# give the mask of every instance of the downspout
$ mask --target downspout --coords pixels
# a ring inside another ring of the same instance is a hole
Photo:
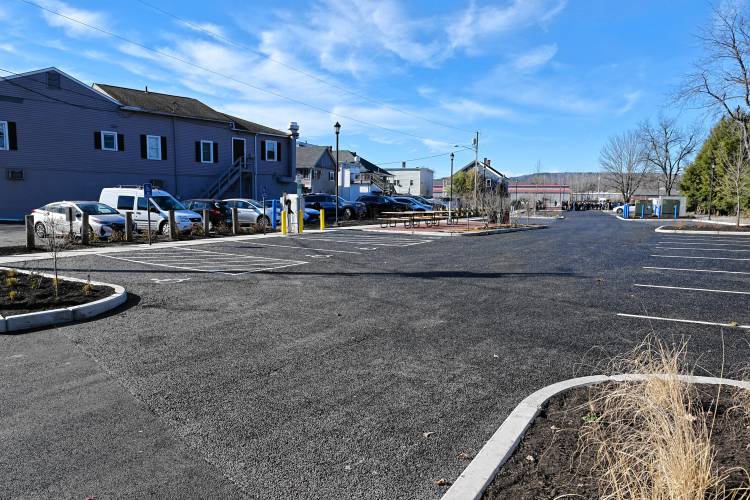
[[[175,120],[174,116],[171,118],[172,130],[172,144],[173,148],[172,157],[173,166],[174,188],[175,196],[179,196],[178,184],[177,163],[176,133]]]
[[[253,198],[258,201],[258,157],[259,153],[258,151],[258,147],[257,132],[254,136],[254,147],[253,156],[254,160],[253,173]]]

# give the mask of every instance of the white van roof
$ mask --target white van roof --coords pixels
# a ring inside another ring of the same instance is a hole
[[[143,186],[116,186],[118,187],[103,188],[101,193],[110,192],[118,193],[137,194],[143,194]],[[168,192],[161,189],[152,189],[152,194],[155,194],[173,196]]]

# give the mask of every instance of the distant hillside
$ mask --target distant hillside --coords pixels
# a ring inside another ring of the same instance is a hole
[[[611,192],[616,191],[616,187],[612,186],[608,179],[607,174],[599,172],[562,172],[558,173],[550,172],[536,173],[509,178],[510,185],[516,182],[523,183],[556,184],[563,184],[570,185],[574,192],[594,192],[598,191],[607,192]],[[649,174],[648,178],[642,184],[637,193],[654,193],[658,192],[659,181],[660,177],[655,174]]]

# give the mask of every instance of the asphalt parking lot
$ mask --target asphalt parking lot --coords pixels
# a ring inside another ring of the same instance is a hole
[[[467,464],[458,454],[474,455],[519,401],[537,388],[568,378],[601,372],[611,361],[654,333],[668,340],[687,339],[698,373],[731,376],[748,367],[750,312],[750,238],[655,234],[653,225],[624,222],[597,212],[582,212],[542,230],[477,237],[428,237],[352,230],[123,252],[61,259],[62,273],[124,285],[132,296],[128,308],[98,320],[19,335],[0,336],[0,412],[4,446],[0,451],[0,467],[9,472],[0,486],[0,497],[112,498],[117,497],[328,498],[439,498],[446,488],[435,484],[436,479],[454,480]],[[27,265],[41,270],[51,267],[48,260]]]

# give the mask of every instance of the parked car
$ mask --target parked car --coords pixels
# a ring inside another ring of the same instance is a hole
[[[311,223],[319,220],[320,212],[316,209],[305,207],[304,220],[305,223]],[[266,199],[266,213],[269,214],[271,213],[273,204],[273,200]],[[277,223],[281,223],[280,222],[281,207],[277,199],[276,210],[276,215]],[[256,203],[262,208],[261,204],[254,200],[252,200]]]
[[[150,211],[151,229],[163,234],[169,234],[169,227],[168,210],[174,210],[176,223],[178,232],[184,232],[201,225],[202,221],[201,215],[189,210],[169,193],[159,189],[153,189],[149,205],[147,203],[142,186],[118,186],[120,187],[106,188],[102,189],[99,201],[115,208],[120,213],[124,215],[128,212],[132,213],[133,221],[140,230],[148,229],[148,220]]]
[[[336,209],[336,196],[324,193],[312,193],[304,196],[305,206],[317,210],[324,209],[327,218],[334,218]],[[356,202],[351,202],[339,197],[338,209],[340,217],[346,220],[360,218],[365,214],[366,209],[364,204]]]
[[[422,203],[415,197],[396,196],[392,198],[399,202],[404,203],[409,205],[411,211],[432,211],[433,209],[432,205],[428,204]]]
[[[211,228],[221,224],[226,224],[227,226],[231,226],[232,222],[231,212],[226,201],[215,199],[189,199],[182,202],[186,208],[202,215],[203,210],[208,210],[209,220]]]
[[[396,201],[392,197],[379,194],[370,194],[366,195],[360,196],[357,201],[364,204],[369,217],[375,217],[384,212],[391,212],[410,211],[410,205]]]
[[[617,215],[618,215],[622,216],[624,212],[624,204],[623,204],[619,206],[618,206],[613,209],[613,212]],[[635,213],[636,205],[634,204],[629,204],[629,209],[631,213]]]
[[[72,232],[77,235],[81,235],[83,212],[88,214],[89,231],[101,238],[108,239],[114,231],[125,232],[126,219],[117,210],[103,203],[92,201],[62,201],[48,204],[38,209],[34,209],[32,213],[34,220],[34,231],[38,237],[44,238],[52,234],[67,234],[70,230],[72,222]],[[72,209],[72,220],[68,222],[67,217],[68,209]]]
[[[227,206],[227,209],[231,211],[232,208],[237,208],[238,212],[238,218],[240,225],[247,225],[256,224],[262,227],[271,225],[271,209],[267,210],[265,216],[262,205],[255,200],[243,198],[233,198],[224,200]]]

